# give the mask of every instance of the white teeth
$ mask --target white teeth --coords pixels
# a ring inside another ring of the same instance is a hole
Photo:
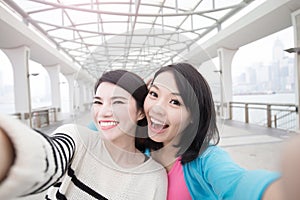
[[[118,124],[118,122],[113,121],[111,122],[100,122],[100,125],[104,127],[107,126],[113,126]]]
[[[165,123],[155,119],[151,118],[151,122],[155,124],[164,125]]]

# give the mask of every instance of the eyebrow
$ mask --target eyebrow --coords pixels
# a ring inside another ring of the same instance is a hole
[[[170,93],[176,96],[180,96],[181,98],[181,94],[177,92],[172,92]],[[159,87],[154,84],[152,84],[150,88],[153,87],[157,89],[158,91],[159,89]]]
[[[111,98],[112,100],[117,99],[129,100],[128,99],[128,98],[121,96],[115,96]],[[102,100],[102,98],[98,96],[94,96],[93,98],[95,99]]]

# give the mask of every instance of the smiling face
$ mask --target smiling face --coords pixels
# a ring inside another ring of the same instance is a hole
[[[127,91],[120,87],[114,84],[107,82],[103,82],[98,86],[93,102],[93,117],[94,121],[98,128],[103,134],[104,138],[113,142],[114,143],[124,143],[124,140],[134,138],[137,124],[137,121],[143,118],[143,112],[137,109],[137,105],[135,99]]]
[[[165,71],[157,76],[154,81],[145,100],[144,107],[148,123],[148,133],[151,139],[157,142],[162,142],[166,145],[172,142],[179,142],[172,140],[188,126],[191,121],[190,113],[184,103],[178,88],[175,81],[174,75],[169,71]]]

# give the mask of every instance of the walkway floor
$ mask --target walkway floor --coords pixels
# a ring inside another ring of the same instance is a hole
[[[219,126],[221,139],[219,146],[223,147],[231,155],[234,160],[242,166],[249,169],[255,169],[262,168],[272,170],[278,170],[281,156],[281,149],[285,141],[296,133],[272,128],[268,128],[255,125],[251,125],[240,122],[233,121],[229,120],[225,120],[221,126]]]
[[[291,136],[295,134],[290,132],[284,131],[277,129],[267,128],[259,126],[246,124],[241,122],[226,120],[219,120],[218,125],[221,138],[219,145],[227,151],[232,157],[234,161],[235,161],[243,167],[250,169],[256,169],[261,168],[271,170],[278,170],[281,153],[281,149],[284,142]],[[68,123],[77,123],[86,126],[91,120],[91,113],[81,113],[76,116],[69,117],[64,115],[64,120],[61,120],[49,126],[39,129],[46,133],[50,133],[55,130],[59,126]],[[36,200],[41,198],[41,195],[36,195],[31,197],[15,199],[18,200]]]

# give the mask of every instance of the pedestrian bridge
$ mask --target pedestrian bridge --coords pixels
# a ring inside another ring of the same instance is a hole
[[[236,109],[242,106],[244,122],[251,123],[250,108],[262,109],[264,106],[254,101],[255,105],[232,101],[232,79],[231,68],[232,60],[239,48],[254,41],[289,27],[293,27],[295,45],[286,51],[295,53],[294,71],[296,76],[295,87],[296,100],[294,104],[283,108],[284,101],[278,109],[283,109],[282,114],[272,111],[275,105],[265,105],[265,117],[262,125],[269,127],[279,127],[283,118],[291,121],[294,130],[299,130],[299,121],[298,108],[300,96],[299,91],[299,68],[300,2],[296,0],[246,0],[228,1],[222,3],[216,0],[206,3],[198,0],[186,2],[180,0],[170,1],[145,2],[142,0],[106,3],[78,1],[71,4],[31,0],[27,1],[3,0],[0,4],[0,49],[7,57],[13,72],[14,85],[11,92],[15,95],[14,106],[15,110],[12,114],[32,127],[43,127],[60,120],[66,114],[72,116],[79,112],[84,112],[88,109],[93,93],[93,84],[103,71],[120,68],[130,70],[137,73],[147,80],[157,68],[172,62],[183,61],[192,63],[206,78],[209,82],[217,76],[219,80],[220,98],[215,100],[220,119],[234,119]],[[31,89],[31,83],[34,78],[35,74],[30,73],[29,61],[36,61],[48,72],[51,94],[49,107],[32,108]],[[62,110],[61,91],[62,85],[67,86],[68,105],[67,114]],[[215,66],[211,61],[215,58],[219,58],[220,66]],[[125,8],[123,12],[117,12],[113,9],[118,6]],[[65,81],[61,81],[60,75],[65,76]]]

